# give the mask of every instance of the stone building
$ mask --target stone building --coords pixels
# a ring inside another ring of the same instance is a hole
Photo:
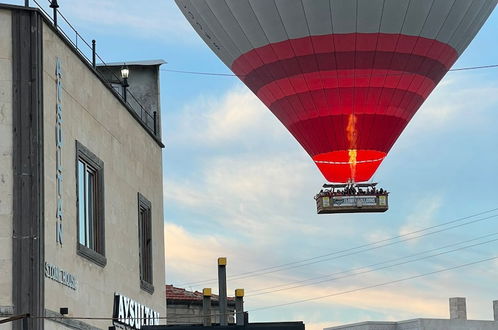
[[[450,315],[450,319],[443,319],[421,318],[403,321],[394,322],[382,321],[371,321],[346,325],[324,328],[324,330],[498,330],[498,301],[493,301],[493,310],[494,320],[467,320],[466,303],[465,298],[457,298],[450,298],[449,303]]]
[[[196,291],[192,292],[184,289],[175,287],[172,285],[166,285],[167,318],[168,322],[168,325],[198,325],[203,323],[202,311],[203,309],[203,293]],[[212,295],[211,302],[211,321],[214,325],[220,322],[219,311],[219,300],[217,295]],[[228,297],[227,302],[228,324],[235,324],[235,319],[234,315],[235,311],[235,301],[233,297]]]
[[[114,327],[140,328],[144,324],[157,324],[166,311],[163,287],[165,275],[162,182],[162,148],[159,121],[149,119],[158,117],[159,107],[140,112],[116,92],[95,66],[83,57],[81,53],[39,9],[0,4],[0,318],[29,313],[29,329],[107,329],[114,324],[110,317],[116,317]],[[1,330],[20,329],[22,320],[0,325]],[[159,63],[148,65],[147,70],[158,71]],[[141,70],[139,66],[130,68],[130,78],[135,70]],[[104,320],[84,319],[89,317],[109,318]]]

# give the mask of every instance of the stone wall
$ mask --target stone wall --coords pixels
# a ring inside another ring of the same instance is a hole
[[[12,290],[12,243],[13,181],[13,173],[12,146],[13,142],[12,117],[12,50],[11,14],[9,10],[0,10],[0,275],[0,317],[10,315],[13,311]],[[10,329],[10,325],[0,325],[0,330],[5,330]]]
[[[162,149],[127,110],[114,94],[101,82],[95,74],[49,26],[45,25],[43,31],[44,124],[45,216],[45,260],[74,275],[78,282],[76,291],[45,277],[45,299],[46,309],[58,312],[60,307],[69,307],[69,316],[94,317],[112,317],[113,295],[118,292],[154,309],[164,316],[166,312],[164,288],[164,239],[162,185]],[[76,254],[77,237],[76,198],[76,163],[75,144],[77,140],[104,162],[105,230],[105,255],[108,263],[102,267]],[[139,272],[138,203],[137,195],[140,191],[152,204],[153,260],[153,275],[154,293],[150,294],[140,288]],[[56,151],[55,138],[56,116],[56,86],[55,67],[57,57],[62,62],[62,92],[63,134],[64,144],[62,148],[63,182],[63,246],[56,244]],[[104,329],[110,325],[110,321],[87,320],[89,324]],[[45,328],[52,327],[49,322]]]

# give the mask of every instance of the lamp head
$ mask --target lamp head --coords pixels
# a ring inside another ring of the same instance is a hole
[[[57,0],[51,0],[50,6],[49,7],[54,9],[59,8],[59,6],[57,2]]]
[[[124,64],[121,69],[121,78],[123,79],[127,79],[129,76],[129,69],[127,65],[125,64]]]

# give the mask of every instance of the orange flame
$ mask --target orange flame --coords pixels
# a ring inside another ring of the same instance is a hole
[[[348,155],[349,153],[349,162],[351,174],[351,178],[354,183],[356,175],[357,155],[357,136],[356,125],[357,119],[354,114],[350,114],[348,120],[348,124],[346,129],[347,133],[347,137],[349,144]]]

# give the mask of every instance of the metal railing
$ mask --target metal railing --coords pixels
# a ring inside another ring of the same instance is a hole
[[[50,15],[37,0],[32,0],[33,2],[46,18],[53,24],[55,28],[74,48],[80,56],[90,64],[103,81],[106,82],[122,101],[137,114],[141,122],[157,137],[159,137],[157,111],[148,112],[134,94],[128,88],[125,93],[120,93],[113,88],[112,83],[118,82],[123,85],[123,79],[116,74],[112,67],[107,65],[105,61],[100,57],[96,51],[96,41],[92,40],[91,44],[85,40],[58,8],[52,8],[54,14]],[[108,80],[104,72],[108,73],[113,79],[113,81]],[[30,0],[25,0],[25,6],[30,7]],[[52,5],[52,0],[47,0],[50,5]],[[100,62],[97,66],[96,62],[97,58]],[[73,39],[70,35],[75,35]],[[57,19],[60,17],[62,20]]]

